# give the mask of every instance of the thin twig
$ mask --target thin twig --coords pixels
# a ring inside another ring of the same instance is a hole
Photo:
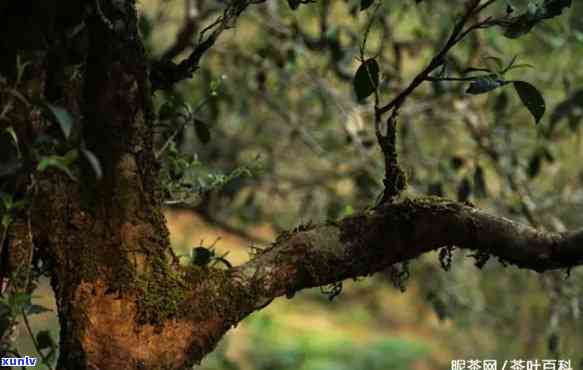
[[[176,128],[174,132],[170,136],[163,145],[160,150],[155,153],[155,158],[158,159],[162,155],[172,142],[175,138],[186,126],[190,122],[194,120],[187,118],[189,117],[184,117],[184,122]],[[206,96],[197,106],[194,110],[191,115],[196,113],[200,111],[208,101],[210,99]]]
[[[476,15],[487,7],[495,2],[495,0],[491,0],[479,7],[479,2],[476,2],[468,7],[464,15],[455,25],[452,33],[438,54],[432,58],[430,62],[413,80],[407,87],[390,102],[384,106],[377,109],[377,114],[383,115],[393,109],[402,105],[406,99],[419,85],[425,81],[432,71],[441,66],[445,61],[445,57],[450,50],[458,43],[462,40],[471,32],[480,28],[486,27],[491,23],[491,18],[488,18],[471,26],[464,30],[464,27],[471,18]]]
[[[487,75],[483,75],[468,77],[437,77],[429,76],[425,78],[425,81],[432,82],[446,81],[463,82],[469,82],[474,81],[477,79],[488,77],[496,77],[496,75],[494,74],[489,74]]]
[[[25,326],[30,337],[37,352],[41,358],[42,362],[51,370],[53,369],[49,361],[41,351],[38,343],[31,328],[28,318],[24,310],[21,310],[21,312]]]

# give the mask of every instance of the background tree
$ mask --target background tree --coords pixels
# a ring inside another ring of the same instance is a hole
[[[370,1],[305,5],[289,0],[289,9],[268,3],[255,13],[245,32],[260,34],[263,27],[273,35],[254,46],[251,35],[227,49],[217,43],[250,6],[263,1],[187,2],[184,25],[174,43],[158,55],[149,42],[155,33],[147,16],[139,18],[132,2],[21,3],[0,5],[1,40],[0,44],[3,205],[2,242],[4,334],[7,338],[17,313],[39,311],[29,301],[37,276],[49,273],[57,299],[61,330],[59,368],[180,368],[201,360],[230,327],[279,296],[290,296],[304,288],[332,284],[331,297],[340,292],[342,280],[368,275],[391,268],[398,284],[406,273],[407,261],[440,247],[443,266],[449,266],[453,246],[475,250],[476,263],[481,267],[492,254],[505,263],[540,271],[579,265],[581,233],[546,232],[482,212],[470,200],[496,191],[499,213],[523,217],[534,226],[564,227],[552,210],[533,212],[533,194],[550,194],[531,190],[523,175],[534,179],[555,157],[544,141],[557,138],[566,119],[575,130],[579,121],[577,92],[561,102],[540,134],[536,148],[513,145],[515,138],[537,135],[530,117],[526,125],[510,126],[508,95],[515,90],[516,98],[538,123],[546,108],[534,85],[508,76],[522,71],[512,55],[488,56],[491,44],[478,35],[482,28],[516,39],[571,6],[571,1],[548,0],[536,5],[512,7],[503,1],[466,1],[453,4],[424,4],[428,13],[407,2],[390,1],[376,10]],[[198,210],[210,219],[227,219],[229,205],[211,189],[224,184],[244,223],[262,216],[276,220],[283,232],[269,248],[258,251],[248,263],[232,268],[212,263],[213,255],[205,249],[196,249],[192,265],[182,267],[170,247],[162,209],[163,203],[199,202]],[[475,99],[460,94],[459,82],[468,94],[498,93],[494,111],[496,128],[474,110]],[[284,219],[261,205],[261,199],[286,194],[285,187],[299,188]],[[414,17],[420,32],[415,40],[399,40],[391,23],[398,16]],[[442,143],[429,139],[422,121],[430,121],[438,134],[464,126],[465,132]],[[263,124],[209,129],[210,124],[237,115]],[[297,158],[297,149],[317,154],[299,166],[281,166],[288,152]],[[453,152],[457,140],[473,140],[483,157]],[[375,100],[372,109],[354,103],[351,96],[336,91],[342,80],[351,84],[358,101]],[[367,9],[365,21],[351,18],[344,24],[331,22],[334,10],[356,14]],[[187,84],[176,85],[196,72],[202,77],[193,83],[202,92],[185,102]],[[437,12],[452,15],[437,33],[423,28]],[[240,68],[233,83],[216,74],[217,68],[244,64],[254,68]],[[202,157],[194,158],[189,134],[210,145]],[[430,197],[413,198],[414,192],[455,193],[459,202]],[[258,152],[267,175],[251,181],[240,176],[254,171]],[[452,167],[436,172],[435,152],[445,154]],[[315,87],[308,96],[292,92],[306,82]],[[409,193],[403,194],[406,184],[402,162],[417,164],[408,170]],[[221,176],[209,171],[216,163],[234,171]],[[293,227],[299,216],[324,221]],[[295,9],[312,22],[301,22],[288,14]],[[466,39],[471,46],[454,55],[451,51]],[[442,104],[451,106],[449,114],[431,107]],[[385,9],[399,5],[402,13],[388,14]],[[414,53],[421,53],[422,64],[411,62]],[[397,150],[397,124],[400,129],[401,150]],[[39,348],[51,341],[37,336]],[[320,55],[312,66],[310,54]]]

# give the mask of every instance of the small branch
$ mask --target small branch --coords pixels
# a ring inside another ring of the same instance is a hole
[[[491,18],[488,18],[471,26],[464,30],[465,26],[469,20],[487,7],[496,1],[492,0],[478,7],[480,1],[474,1],[469,4],[464,15],[455,25],[452,33],[439,53],[433,57],[429,64],[418,74],[408,86],[389,103],[382,107],[378,108],[378,114],[381,116],[390,111],[401,106],[409,95],[423,82],[429,77],[430,73],[445,63],[445,58],[448,53],[455,45],[461,41],[471,32],[480,28],[486,27],[490,24]]]
[[[497,1],[499,0],[488,0],[488,1],[479,7],[478,8],[476,11],[476,13],[479,13]]]
[[[107,17],[104,13],[101,7],[100,0],[94,0],[95,10],[96,13],[104,25],[106,25],[109,30],[112,31],[114,30],[114,26],[113,24]]]
[[[8,233],[9,225],[5,226],[0,226],[2,227],[2,231],[0,239],[0,264],[1,266],[4,262],[2,261],[3,249]],[[2,281],[0,281],[0,296],[2,296],[3,290]],[[0,274],[0,278],[4,278],[3,274]]]
[[[382,123],[380,114],[375,113],[375,129],[377,140],[383,154],[385,170],[385,176],[383,180],[384,188],[381,198],[377,203],[377,207],[383,204],[393,202],[406,187],[406,177],[398,162],[398,157],[396,143],[397,120],[399,109],[394,109],[384,125]]]
[[[483,76],[463,77],[437,77],[429,76],[425,78],[425,81],[432,82],[446,81],[459,82],[470,82],[480,78],[496,76],[494,75],[481,75]]]
[[[192,116],[201,110],[206,104],[210,98],[206,96],[197,106],[192,113],[187,116],[181,115],[180,116],[183,120],[183,122],[177,126],[172,134],[168,138],[157,152],[155,152],[155,158],[158,159],[165,151],[174,140],[179,133],[190,123],[194,122],[194,118]]]
[[[267,0],[241,0],[229,2],[222,15],[200,32],[199,41],[197,45],[188,57],[178,64],[173,63],[172,61],[163,59],[152,63],[150,80],[152,84],[152,90],[168,89],[178,82],[187,79],[191,78],[193,73],[197,70],[201,58],[215,43],[223,31],[232,28],[235,21],[249,5],[262,3]],[[205,38],[205,35],[212,30],[209,36]]]
[[[452,33],[441,50],[401,93],[385,106],[380,107],[378,85],[375,94],[375,127],[377,139],[383,153],[385,165],[384,191],[377,205],[392,202],[406,187],[405,175],[397,162],[396,139],[397,118],[399,110],[406,99],[415,89],[425,81],[437,80],[429,74],[442,65],[448,52],[471,32],[476,29],[484,27],[489,24],[490,18],[463,29],[470,19],[495,1],[491,0],[479,7],[480,0],[472,0],[467,3],[466,13],[455,25]],[[364,50],[372,20],[366,29],[365,36],[360,51],[361,58],[364,62]],[[384,113],[392,112],[386,123],[386,127],[381,126]]]
[[[399,166],[397,158],[396,141],[396,131],[398,111],[398,107],[394,110],[384,126],[382,124],[382,115],[379,110],[380,99],[379,86],[381,84],[376,82],[367,67],[368,76],[371,82],[376,84],[374,92],[375,104],[374,106],[375,110],[375,130],[377,141],[383,154],[385,167],[384,190],[379,201],[377,202],[377,206],[384,203],[391,202],[405,189],[406,182],[404,173]],[[360,46],[360,57],[361,63],[365,63],[365,54],[366,44],[375,19],[380,8],[380,4],[377,4],[371,17],[370,18],[365,30],[363,40]]]
[[[197,21],[199,18],[199,11],[193,1],[195,0],[184,0],[184,22],[181,28],[177,34],[173,44],[163,54],[162,60],[170,60],[177,56],[189,47],[192,46],[192,40],[194,35],[197,31]]]

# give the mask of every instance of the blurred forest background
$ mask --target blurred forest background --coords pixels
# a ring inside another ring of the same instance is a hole
[[[352,85],[364,29],[374,16],[366,51],[367,57],[376,57],[382,72],[381,94],[387,99],[402,90],[440,47],[463,8],[462,0],[384,0],[376,15],[372,7],[362,12],[360,0],[319,0],[292,11],[287,1],[272,0],[251,7],[205,56],[193,79],[157,95],[164,182],[167,188],[167,216],[176,253],[188,257],[195,246],[211,247],[235,265],[245,261],[254,250],[268,244],[282,231],[302,224],[336,219],[373,205],[382,189],[383,163],[374,135],[372,102],[357,102]],[[315,290],[299,292],[293,300],[279,299],[232,330],[202,364],[201,369],[282,370],[364,370],[447,369],[454,359],[571,359],[574,369],[583,366],[583,323],[580,319],[583,276],[579,270],[538,275],[454,251],[448,267],[449,253],[432,254],[366,279],[345,283],[341,294],[330,302],[330,292]],[[401,164],[408,174],[408,196],[435,195],[471,202],[484,209],[542,229],[561,231],[583,226],[583,139],[580,125],[583,112],[583,6],[576,0],[566,14],[540,24],[529,34],[515,41],[504,37],[499,29],[491,28],[474,34],[450,53],[445,74],[462,77],[469,67],[500,70],[516,57],[515,65],[528,64],[508,72],[508,78],[530,82],[544,94],[548,110],[538,126],[509,85],[479,96],[466,94],[467,84],[455,82],[428,83],[416,91],[401,111],[398,141]],[[207,0],[144,0],[139,3],[142,33],[151,57],[181,60],[191,49],[201,32],[221,14],[223,2]],[[54,312],[31,317],[33,329],[57,331]],[[528,8],[529,1],[498,1],[488,12],[505,13],[509,3],[518,11]],[[47,281],[36,294],[38,303],[50,306]],[[22,329],[21,353],[34,354],[32,344]]]

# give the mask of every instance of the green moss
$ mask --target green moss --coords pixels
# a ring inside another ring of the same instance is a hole
[[[260,291],[249,292],[249,290],[240,288],[229,270],[211,268],[207,266],[188,266],[176,270],[162,258],[148,261],[149,271],[142,274],[135,279],[135,288],[139,296],[138,301],[138,318],[141,323],[161,324],[166,320],[176,317],[194,322],[202,322],[213,317],[221,317],[225,324],[225,330],[236,323],[250,312],[249,308],[251,303],[257,301]]]
[[[447,204],[452,203],[451,201],[446,198],[440,197],[438,196],[428,195],[426,196],[421,196],[414,199],[415,203],[437,204]]]
[[[146,276],[141,276],[136,281],[136,285],[142,294],[139,301],[139,313],[140,321],[145,322],[156,323],[161,322],[177,314],[181,303],[187,298],[187,285],[183,278],[177,274],[156,272]]]
[[[124,218],[125,214],[133,210],[140,209],[142,199],[141,198],[142,192],[139,190],[140,188],[139,180],[136,173],[136,165],[133,157],[129,155],[122,159],[125,163],[120,164],[122,174],[117,179],[115,189],[115,200],[118,204],[115,208],[121,213],[120,218]]]
[[[414,207],[426,207],[444,211],[454,211],[458,210],[460,206],[456,203],[446,198],[439,197],[435,196],[424,196],[413,199],[407,199],[402,203]]]

